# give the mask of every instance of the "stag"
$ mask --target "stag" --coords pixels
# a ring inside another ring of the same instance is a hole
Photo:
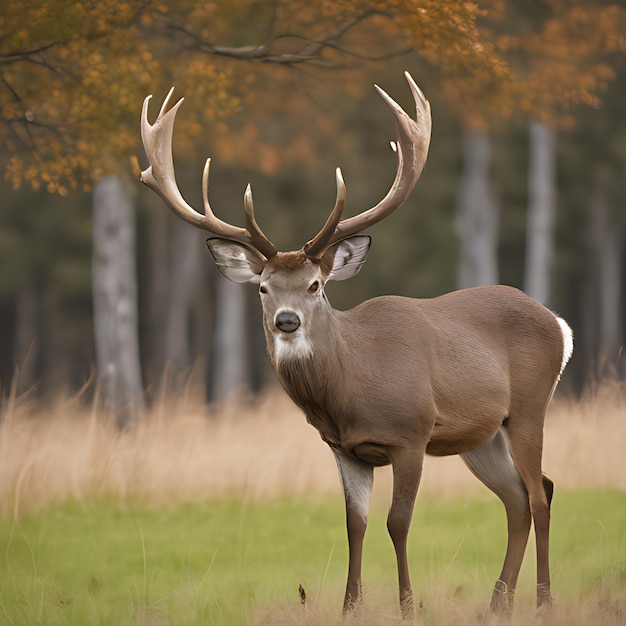
[[[542,471],[543,426],[546,409],[573,349],[572,333],[565,321],[517,289],[505,286],[488,286],[461,290],[428,300],[389,296],[372,298],[347,311],[333,310],[323,290],[328,281],[348,280],[363,267],[371,237],[359,233],[388,216],[408,198],[426,162],[431,130],[430,105],[409,74],[405,74],[417,108],[415,121],[382,89],[375,87],[393,114],[397,131],[397,174],[389,191],[378,204],[354,216],[341,220],[347,194],[340,169],[336,169],[336,203],[321,231],[298,251],[278,252],[256,223],[249,184],[244,195],[245,228],[234,226],[215,217],[208,200],[209,158],[203,173],[204,215],[185,202],[175,180],[172,152],[173,124],[182,99],[169,108],[170,91],[153,125],[148,122],[149,95],[143,104],[141,133],[150,164],[140,178],[181,218],[213,236],[206,242],[220,271],[233,282],[258,284],[268,353],[279,381],[334,453],[345,498],[349,558],[344,613],[360,605],[362,549],[373,482],[373,467],[392,465],[393,493],[387,524],[397,558],[400,607],[404,618],[411,619],[414,611],[407,556],[407,538],[425,455],[460,455],[472,473],[502,500],[507,515],[508,538],[504,564],[491,596],[491,610],[510,614],[513,606],[513,594],[533,521],[536,535],[537,605],[550,605],[549,530],[553,483]]]

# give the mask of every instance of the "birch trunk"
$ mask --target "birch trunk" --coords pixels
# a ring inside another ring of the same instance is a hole
[[[463,133],[463,176],[457,201],[456,227],[460,242],[459,285],[462,288],[483,285],[496,284],[498,280],[497,249],[498,227],[498,211],[491,187],[490,177],[491,159],[491,146],[488,134],[483,131],[465,129]]]
[[[200,260],[198,231],[177,219],[174,224],[170,249],[170,288],[168,296],[168,311],[165,340],[167,362],[172,364],[176,373],[189,366],[192,362],[191,337],[191,311],[194,294],[198,283],[199,271],[198,265]]]
[[[553,130],[542,122],[532,121],[529,127],[529,200],[527,216],[524,287],[526,293],[546,306],[550,301],[550,278],[553,254],[553,227],[555,208],[555,142]]]
[[[93,293],[96,355],[100,392],[106,408],[115,412],[121,427],[136,419],[141,406],[143,390],[141,374],[137,325],[137,296],[135,254],[135,217],[132,203],[129,195],[118,178],[113,176],[103,176],[96,185],[93,195]]]
[[[148,388],[156,388],[163,383],[163,377],[167,360],[165,344],[165,340],[167,325],[167,303],[169,298],[170,276],[168,259],[169,251],[169,234],[172,229],[172,221],[168,211],[164,210],[161,199],[150,195],[148,209],[150,217],[147,221],[147,243],[149,259],[147,266],[147,304],[145,316],[147,331],[145,350],[144,377],[144,382]]]
[[[216,297],[215,330],[213,344],[212,383],[212,396],[214,400],[221,401],[228,400],[249,389],[249,339],[248,326],[246,318],[247,310],[244,286],[232,282],[219,274],[216,278]]]

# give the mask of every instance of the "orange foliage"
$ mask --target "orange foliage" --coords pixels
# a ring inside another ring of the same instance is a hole
[[[594,107],[599,107],[601,94],[615,75],[612,63],[614,54],[626,52],[626,11],[616,5],[604,6],[593,3],[582,3],[571,0],[550,0],[551,15],[533,32],[500,42],[508,55],[520,60],[518,64],[512,63],[513,69],[519,73],[515,93],[517,107],[523,111],[554,122],[560,112],[562,122],[567,123],[572,121],[568,114],[575,107],[581,104]]]
[[[37,189],[42,186],[51,192],[67,194],[69,189],[82,185],[87,188],[105,172],[127,167],[129,156],[137,151],[138,115],[143,97],[160,81],[164,68],[161,50],[143,33],[154,21],[147,11],[148,3],[138,0],[107,2],[65,2],[61,0],[48,0],[39,7],[24,9],[22,1],[13,0],[2,16],[1,29],[14,35],[0,40],[0,53],[5,60],[2,71],[0,140],[10,156],[5,169],[5,176],[17,188],[26,183]],[[217,112],[231,104],[227,76],[212,65],[198,59],[179,72],[181,84],[192,83],[198,97],[206,97],[206,112]]]
[[[549,0],[546,13],[533,16],[527,3],[501,0],[419,0],[328,0],[305,2],[301,0],[220,2],[125,0],[66,2],[62,0],[42,0],[38,3],[9,0],[0,13],[0,141],[7,156],[5,175],[17,188],[24,183],[62,193],[80,185],[88,186],[104,172],[128,167],[129,155],[139,153],[138,115],[144,95],[154,92],[158,101],[173,83],[188,102],[178,124],[177,142],[181,142],[182,153],[193,153],[199,136],[215,145],[222,158],[273,173],[285,161],[310,163],[337,130],[332,113],[337,91],[359,99],[364,93],[363,73],[369,62],[377,61],[384,77],[386,59],[413,50],[412,65],[420,64],[465,123],[482,126],[520,111],[546,119],[579,104],[597,106],[602,89],[613,79],[612,56],[625,52],[626,17],[622,8],[572,0]],[[310,130],[307,134],[298,124],[304,110],[316,118],[304,120]],[[253,111],[254,127],[247,118]],[[285,119],[293,115],[292,127]]]

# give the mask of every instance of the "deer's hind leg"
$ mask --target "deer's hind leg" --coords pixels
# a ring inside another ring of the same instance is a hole
[[[507,519],[508,533],[507,548],[502,570],[494,588],[491,601],[491,611],[510,614],[513,607],[514,593],[529,534],[531,521],[531,512],[527,490],[510,454],[505,433],[500,427],[491,439],[472,450],[460,455],[472,473],[501,499],[505,507]]]

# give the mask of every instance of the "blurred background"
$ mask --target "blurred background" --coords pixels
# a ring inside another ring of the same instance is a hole
[[[0,161],[4,174],[0,187],[0,391],[4,399],[24,394],[47,401],[64,394],[95,396],[127,422],[165,390],[190,386],[210,402],[276,385],[266,353],[256,288],[231,284],[219,275],[205,246],[207,235],[176,219],[162,201],[138,181],[133,158],[146,168],[138,124],[144,96],[154,94],[148,118],[153,121],[171,85],[184,100],[173,136],[178,185],[190,205],[202,209],[201,175],[205,157],[212,156],[210,199],[216,215],[233,224],[243,225],[243,191],[251,182],[259,224],[280,251],[298,249],[320,229],[335,201],[334,168],[341,165],[348,189],[347,216],[371,207],[387,192],[395,174],[396,160],[388,142],[396,138],[392,119],[372,85],[378,83],[411,114],[413,102],[402,71],[409,70],[432,104],[433,128],[429,160],[413,195],[394,215],[372,229],[373,243],[365,269],[350,282],[327,286],[334,307],[347,309],[370,297],[387,293],[429,298],[462,287],[499,282],[519,287],[566,318],[574,330],[576,348],[563,383],[575,394],[602,376],[624,377],[625,204],[626,128],[626,11],[618,4],[591,0],[364,2],[239,1],[219,2],[111,0],[107,2],[43,0],[37,4],[8,0],[0,11]]]

